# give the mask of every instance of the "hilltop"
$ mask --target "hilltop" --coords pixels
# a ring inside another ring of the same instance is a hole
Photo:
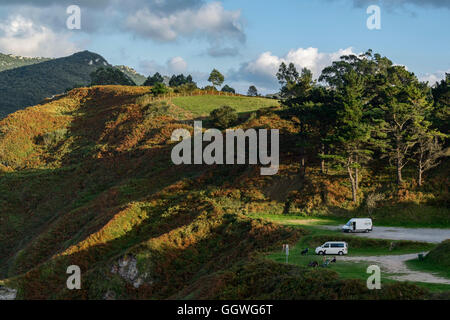
[[[368,292],[363,281],[342,279],[333,271],[282,265],[263,258],[262,254],[277,250],[285,243],[295,243],[307,234],[308,230],[283,226],[250,216],[256,213],[301,213],[314,216],[320,208],[323,213],[343,216],[357,214],[357,208],[352,205],[350,188],[344,176],[337,174],[326,177],[313,170],[308,178],[300,177],[296,139],[298,118],[277,106],[256,110],[239,119],[241,128],[276,128],[280,130],[281,165],[278,176],[259,176],[259,167],[254,165],[220,166],[186,165],[174,166],[169,158],[173,144],[170,140],[173,130],[179,128],[193,129],[190,125],[196,110],[189,110],[189,105],[178,106],[175,99],[153,100],[147,87],[97,86],[75,89],[54,101],[16,112],[0,121],[0,277],[6,286],[18,289],[18,298],[39,299],[71,298],[76,299],[241,298],[315,298],[319,299],[378,298],[425,298],[425,292],[410,284],[387,284],[380,292]],[[386,199],[385,206],[396,207],[399,216],[421,205],[425,205],[430,192],[436,200],[446,195],[445,180],[435,179],[434,190],[409,193],[407,199],[401,194]],[[65,287],[67,265],[80,265],[83,275],[83,289],[69,292]],[[430,220],[448,217],[448,211],[429,205],[430,218],[412,214],[417,219]],[[249,109],[239,109],[240,102],[235,103],[236,111],[246,113]],[[228,97],[228,104],[232,104],[240,97]],[[416,201],[416,205],[406,205],[411,197]],[[390,186],[386,185],[386,194],[391,193]],[[370,191],[370,183],[362,187]]]
[[[50,58],[36,57],[26,57],[18,56],[10,54],[4,54],[0,53],[0,72],[16,68],[25,66],[39,63],[51,60]]]
[[[83,51],[67,57],[45,61],[0,72],[0,95],[2,99],[0,102],[0,118],[19,109],[40,103],[45,98],[49,98],[55,95],[63,93],[66,89],[90,84],[90,73],[94,71],[101,66],[110,66],[104,58],[97,54],[87,51]]]

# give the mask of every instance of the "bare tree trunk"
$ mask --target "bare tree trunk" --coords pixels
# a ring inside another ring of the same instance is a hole
[[[420,154],[418,166],[418,185],[421,186],[422,186],[422,177],[423,169],[422,154]]]
[[[321,172],[322,174],[325,173],[325,159],[321,159]],[[325,146],[323,143],[321,147],[322,151],[322,155],[326,154],[325,153]]]
[[[421,186],[422,186],[422,174],[423,172],[421,168],[419,168],[418,171],[418,185]]]
[[[302,160],[303,176],[306,176],[306,171],[307,167],[306,162],[306,157],[304,156],[303,155]]]
[[[300,165],[300,173],[303,178],[305,175],[306,170],[305,167],[306,160],[305,162],[305,158],[302,154]]]
[[[398,186],[401,186],[403,182],[402,175],[402,169],[399,158],[397,161],[397,182]]]
[[[359,171],[358,167],[355,167],[355,187],[356,193],[358,193],[359,187]],[[356,160],[357,163],[359,161],[359,157],[357,156],[355,156]]]
[[[357,203],[357,193],[355,179],[353,175],[352,169],[348,164],[347,169],[352,188],[352,199],[354,203]]]
[[[397,182],[398,186],[401,186],[403,182],[402,175],[402,160],[400,146],[400,139],[397,135],[396,142],[396,156],[397,174]]]

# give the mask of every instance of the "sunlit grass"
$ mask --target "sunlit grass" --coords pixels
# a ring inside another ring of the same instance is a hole
[[[239,113],[251,112],[266,107],[278,106],[279,104],[276,100],[264,98],[256,97],[225,96],[207,95],[205,96],[193,96],[172,98],[172,102],[176,105],[190,111],[197,116],[205,116],[209,115],[211,111],[226,105],[232,107]]]

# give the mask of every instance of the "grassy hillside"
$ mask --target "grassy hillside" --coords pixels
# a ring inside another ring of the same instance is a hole
[[[427,260],[443,267],[445,267],[450,268],[450,239],[447,240],[443,242],[434,249],[429,252],[426,257]]]
[[[259,167],[254,165],[218,166],[188,165],[176,166],[169,160],[173,144],[170,140],[173,130],[179,128],[192,129],[186,120],[191,120],[195,111],[179,103],[149,102],[147,87],[99,86],[74,90],[57,100],[11,114],[0,122],[0,278],[5,279],[1,284],[18,289],[18,298],[37,299],[70,298],[74,299],[133,298],[149,299],[182,298],[268,298],[301,297],[334,299],[425,298],[427,292],[409,284],[388,284],[379,292],[369,292],[361,280],[341,279],[337,273],[324,270],[310,271],[261,259],[264,253],[270,253],[287,243],[293,245],[311,233],[306,229],[279,225],[253,216],[261,212],[279,215],[301,211],[304,215],[349,213],[356,210],[351,203],[349,186],[344,177],[337,172],[326,178],[314,171],[306,178],[299,175],[296,118],[276,108],[255,112],[252,117],[241,117],[239,126],[246,128],[276,128],[280,130],[280,170],[277,176],[261,176]],[[430,191],[412,190],[407,199],[401,194],[387,198],[385,205],[397,205],[414,199],[418,205],[426,203],[432,194],[435,201],[446,194],[445,181],[436,180],[435,185]],[[73,264],[80,266],[83,279],[82,290],[66,290],[66,267]],[[250,98],[235,100],[228,97],[227,101],[246,101],[240,112],[259,109],[261,101],[275,101]],[[369,192],[373,186],[365,185],[361,192]],[[386,194],[391,192],[391,186],[385,181]]]
[[[86,85],[90,83],[90,73],[94,71],[100,66],[108,65],[105,59],[94,53],[84,51],[68,57],[56,59],[0,72],[0,95],[2,98],[0,102],[0,118],[25,107],[40,103],[44,98],[48,98],[54,95],[63,93],[67,89],[79,85]]]
[[[196,116],[205,116],[209,115],[211,111],[226,105],[234,108],[238,113],[245,113],[255,111],[262,108],[269,107],[278,106],[279,104],[277,100],[255,97],[231,96],[225,96],[208,95],[204,96],[196,96],[180,97],[172,99],[173,103],[178,106],[192,112]]]
[[[8,70],[25,66],[39,63],[44,62],[50,60],[49,58],[33,57],[34,58],[17,56],[9,54],[4,54],[0,53],[0,72]]]

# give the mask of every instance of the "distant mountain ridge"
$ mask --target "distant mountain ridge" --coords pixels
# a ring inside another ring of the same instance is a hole
[[[130,78],[139,86],[143,85],[147,78],[143,75],[139,73],[135,70],[133,68],[123,65],[119,65],[114,67],[118,69],[121,71],[125,74]]]
[[[37,57],[28,57],[18,56],[10,54],[6,54],[0,53],[0,72],[16,68],[39,63],[51,60],[51,58]]]
[[[90,74],[98,68],[102,66],[111,66],[101,55],[87,51],[83,51],[64,58],[53,59],[0,72],[0,114],[0,118],[26,107],[38,104],[48,97],[62,93],[67,89],[77,86],[86,86],[90,84]]]

